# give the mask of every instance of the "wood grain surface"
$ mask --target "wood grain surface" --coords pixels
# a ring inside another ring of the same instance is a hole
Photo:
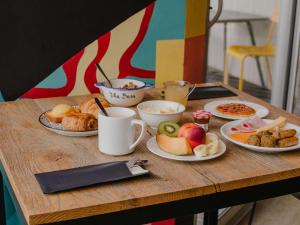
[[[161,158],[149,152],[145,144],[151,135],[146,137],[133,154],[121,157],[113,157],[105,155],[99,152],[97,144],[97,136],[91,137],[66,137],[51,132],[42,127],[38,122],[38,118],[41,113],[60,103],[66,103],[74,105],[93,96],[78,96],[31,100],[27,99],[14,102],[0,103],[0,158],[24,215],[28,223],[33,225],[84,217],[129,209],[166,202],[211,194],[217,192],[229,190],[300,176],[300,150],[287,153],[269,154],[255,153],[226,142],[227,150],[224,156],[214,160],[194,163],[182,162],[177,162]],[[49,195],[43,194],[34,176],[37,173],[64,169],[118,160],[126,160],[132,158],[148,159],[150,164],[146,167],[152,172],[150,176],[119,182],[95,186],[67,192]],[[274,118],[280,115],[286,116],[290,122],[300,125],[299,117],[287,113],[260,100],[226,86],[239,95],[238,97],[231,97],[225,99],[239,99],[252,101],[266,106],[271,112],[267,118]],[[183,117],[182,122],[191,120],[191,112],[202,108],[206,103],[217,99],[207,99],[205,100],[190,101]],[[229,121],[213,117],[211,121],[210,131],[216,133],[221,137],[219,131],[220,126]],[[154,99],[159,98],[160,94],[159,90],[149,90],[145,99]],[[200,86],[212,86],[219,83],[199,85]]]

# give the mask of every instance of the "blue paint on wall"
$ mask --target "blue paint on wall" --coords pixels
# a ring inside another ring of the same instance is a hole
[[[4,100],[2,93],[1,95],[1,90],[0,93],[0,102],[3,102]]]
[[[63,67],[60,67],[57,69],[52,73],[45,79],[39,83],[36,87],[39,88],[59,88],[65,86],[67,81],[66,78],[66,76],[62,68]]]
[[[158,0],[155,4],[154,10],[149,26],[148,30],[145,37],[143,41],[135,53],[132,59],[131,64],[135,67],[150,70],[155,70],[156,48],[156,41],[160,40],[184,39],[185,29],[186,5],[185,0]]]

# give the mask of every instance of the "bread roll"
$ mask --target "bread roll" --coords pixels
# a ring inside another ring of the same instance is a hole
[[[92,114],[97,120],[98,118],[98,114],[100,110],[94,99],[91,99],[87,101],[81,103],[79,107],[82,113],[87,113]],[[110,106],[109,105],[105,100],[101,99],[100,100],[101,104],[106,108]]]
[[[62,125],[64,130],[77,131],[86,131],[93,130],[97,129],[98,125],[97,119],[92,115],[91,114],[83,113],[73,113],[63,117],[62,121]]]
[[[52,122],[58,123],[62,123],[61,122],[64,116],[68,115],[70,113],[74,112],[74,108],[69,105],[65,104],[61,104],[57,105],[50,111],[46,113],[46,117]]]

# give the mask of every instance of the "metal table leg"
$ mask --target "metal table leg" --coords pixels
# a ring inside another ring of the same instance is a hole
[[[218,210],[216,209],[217,210],[208,211],[204,212],[204,220],[203,225],[217,225],[218,223]]]
[[[177,218],[176,219],[175,225],[193,225],[197,224],[195,222],[196,216],[194,215],[189,215],[185,216]]]
[[[2,174],[0,171],[0,224],[2,225],[6,225],[5,209],[4,196],[4,183]]]
[[[246,21],[247,26],[251,40],[252,45],[256,46],[256,42],[255,39],[252,25],[250,21]],[[265,89],[265,83],[263,77],[261,66],[259,60],[259,58],[257,57],[255,57],[256,62],[259,74],[260,80],[263,88],[264,87]]]
[[[256,202],[253,202],[252,208],[251,208],[249,220],[248,225],[252,225],[253,220],[255,212],[256,204]]]
[[[224,54],[224,62],[223,60],[224,64],[224,68],[223,66],[224,72],[226,68],[225,67],[226,58],[227,46],[227,22],[224,22],[224,29],[223,36],[224,34],[223,38],[224,42],[223,44]]]

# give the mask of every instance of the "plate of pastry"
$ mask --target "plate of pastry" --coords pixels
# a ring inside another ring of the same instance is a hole
[[[224,100],[222,101],[215,101],[208,103],[204,106],[204,110],[211,112],[213,115],[218,117],[227,119],[234,120],[242,119],[251,117],[256,116],[263,118],[269,114],[269,110],[265,107],[261,105],[251,102],[247,101],[233,100]]]
[[[258,117],[254,117],[247,119],[242,120],[238,120],[227,123],[221,127],[221,133],[224,138],[233,143],[240,146],[253,151],[265,153],[273,153],[289,151],[296,150],[300,150],[300,145],[299,141],[300,135],[300,127],[292,123],[288,123],[285,117],[281,116],[274,120],[266,119],[262,119]]]
[[[156,136],[149,139],[147,143],[147,147],[149,151],[161,157],[166,158],[171,160],[184,161],[203,161],[213,159],[218,157],[224,154],[226,150],[226,146],[223,141],[219,139],[217,135],[213,133],[206,133],[203,128],[193,123],[187,123],[181,126],[174,122],[170,121],[165,121],[160,123],[158,127]]]
[[[98,115],[99,109],[94,99],[90,99],[81,103],[77,106],[73,106],[66,104],[59,104],[53,107],[52,109],[42,113],[39,117],[39,121],[42,126],[49,130],[62,135],[69,136],[78,137],[93,136],[98,134]],[[109,107],[109,104],[105,100],[101,99],[100,101],[104,107]]]

